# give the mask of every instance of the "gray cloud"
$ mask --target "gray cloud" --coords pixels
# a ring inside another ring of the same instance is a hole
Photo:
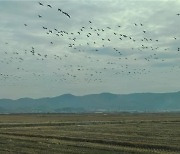
[[[157,1],[136,1],[124,1],[114,0],[113,2],[109,0],[95,1],[78,0],[60,1],[41,1],[45,6],[40,6],[37,1],[0,1],[1,14],[0,29],[0,47],[0,62],[1,64],[0,73],[4,75],[0,75],[0,98],[38,97],[51,96],[59,95],[65,93],[70,93],[78,95],[103,92],[121,93],[142,92],[156,92],[177,91],[180,86],[178,80],[180,76],[180,51],[178,52],[180,37],[179,26],[180,28],[180,17],[175,14],[179,13],[180,1],[174,1],[165,0]],[[71,15],[70,19],[57,10],[60,8]],[[51,3],[52,9],[46,6]],[[43,18],[38,18],[39,14]],[[43,26],[48,28],[43,30]],[[85,27],[82,32],[82,27]]]

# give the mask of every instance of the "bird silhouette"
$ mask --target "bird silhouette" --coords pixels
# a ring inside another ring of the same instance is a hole
[[[61,12],[69,18],[71,18],[71,16],[67,13],[63,11]]]
[[[66,16],[70,18],[72,17],[67,13],[66,12]]]
[[[40,2],[39,1],[39,5],[43,6],[44,5]]]
[[[50,8],[52,8],[52,6],[48,4],[47,6]]]

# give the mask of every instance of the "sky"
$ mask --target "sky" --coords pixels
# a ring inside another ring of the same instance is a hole
[[[68,93],[76,95],[82,95],[108,92],[118,94],[154,92],[158,93],[180,91],[180,24],[180,0],[125,0],[70,0],[48,1],[23,1],[12,0],[10,1],[0,1],[0,86],[0,98],[7,98],[16,99],[24,97],[36,98],[57,96]]]

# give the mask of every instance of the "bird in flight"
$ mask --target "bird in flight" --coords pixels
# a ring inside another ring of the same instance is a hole
[[[70,18],[70,15],[67,13],[62,11],[63,14]]]
[[[66,16],[70,18],[70,15],[67,13],[65,13]]]
[[[52,6],[50,5],[46,5],[50,8],[52,8]]]
[[[44,5],[40,2],[39,1],[39,5],[43,5],[42,6]]]

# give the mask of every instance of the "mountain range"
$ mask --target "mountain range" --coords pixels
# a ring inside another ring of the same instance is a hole
[[[0,99],[0,114],[11,113],[78,113],[111,112],[167,112],[180,112],[180,92],[173,92],[171,93],[145,93],[123,94],[113,94],[109,93],[93,94],[81,96],[75,96],[71,94],[65,94],[57,97],[47,98],[34,99],[30,98],[21,98],[16,100],[6,99]]]

